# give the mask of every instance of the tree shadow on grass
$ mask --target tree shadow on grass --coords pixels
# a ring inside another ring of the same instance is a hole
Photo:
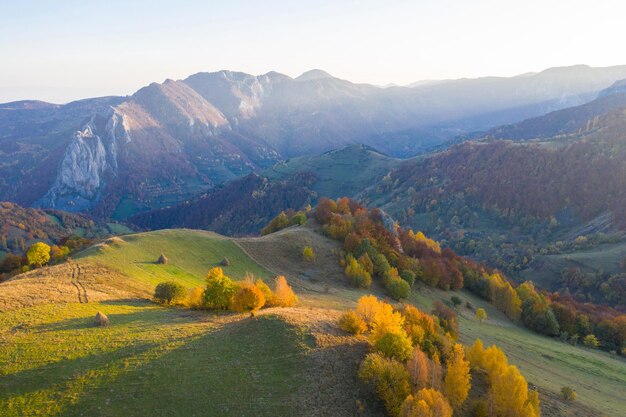
[[[247,318],[226,324],[218,329],[189,339],[174,349],[134,368],[104,385],[96,385],[83,391],[76,403],[70,404],[63,414],[67,416],[91,415],[103,417],[116,417],[122,415],[179,416],[203,415],[236,416],[261,416],[294,415],[296,394],[308,362],[305,336],[302,331],[275,317],[262,316],[254,318]]]
[[[60,385],[65,381],[70,380],[80,374],[96,368],[101,368],[112,362],[141,354],[157,346],[159,343],[141,343],[129,346],[98,354],[94,354],[73,359],[68,359],[46,364],[40,367],[29,369],[6,375],[0,375],[0,404],[14,396],[18,396],[48,388],[56,385]]]
[[[138,307],[138,310],[126,313],[108,313],[106,308],[99,309],[109,318],[110,325],[106,327],[100,327],[95,324],[95,314],[88,316],[69,319],[57,322],[38,325],[30,327],[30,332],[37,333],[54,332],[72,330],[77,330],[98,329],[102,331],[119,326],[123,326],[138,322],[145,324],[147,326],[155,326],[162,325],[167,318],[175,320],[179,320],[176,313],[176,309],[170,309],[146,303],[134,305],[124,304],[117,304],[123,306]]]

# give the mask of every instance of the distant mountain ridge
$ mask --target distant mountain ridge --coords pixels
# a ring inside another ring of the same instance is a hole
[[[409,88],[397,87],[382,88],[338,79],[320,70],[312,70],[296,78],[273,72],[258,76],[228,71],[195,74],[184,80],[150,84],[128,97],[104,97],[57,105],[33,101],[0,104],[0,199],[15,201],[22,205],[91,213],[100,217],[125,218],[135,213],[179,203],[235,178],[264,170],[285,159],[313,155],[361,142],[393,157],[407,157],[421,153],[461,133],[517,121],[592,100],[603,90],[626,77],[626,66],[603,68],[576,66],[551,69],[524,77],[502,78],[494,77],[446,81]]]

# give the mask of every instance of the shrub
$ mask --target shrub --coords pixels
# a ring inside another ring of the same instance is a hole
[[[17,270],[21,267],[22,259],[20,256],[9,253],[7,253],[0,264],[0,273],[4,272],[5,273],[11,272]]]
[[[405,281],[411,286],[413,285],[416,279],[416,275],[413,271],[409,270],[404,270],[400,272],[400,278],[401,278]]]
[[[201,287],[195,287],[189,294],[186,302],[186,306],[193,309],[202,309],[204,305],[204,298],[203,294],[205,289]]]
[[[204,293],[204,303],[206,307],[210,309],[223,310],[228,308],[234,295],[237,290],[237,285],[228,277],[223,274],[223,270],[218,267],[214,267],[208,273],[206,279],[207,284]]]
[[[399,278],[392,278],[386,282],[385,287],[389,296],[395,300],[399,300],[408,297],[410,293],[410,288],[409,284],[405,281]]]
[[[286,307],[290,307],[294,306],[299,302],[298,298],[295,294],[284,276],[278,276],[276,280],[274,292],[271,302],[272,306]]]
[[[451,299],[451,301],[455,308],[462,304],[462,300],[457,296],[452,296]]]
[[[382,353],[384,356],[402,361],[406,361],[411,357],[413,349],[410,338],[403,332],[398,333],[386,333],[376,341],[374,348],[376,351]]]
[[[270,303],[273,297],[273,293],[269,286],[261,279],[259,278],[255,280],[254,281],[254,285],[258,288],[260,289],[264,296],[266,301],[266,303]],[[250,275],[245,279],[252,279],[254,278]]]
[[[599,346],[599,342],[595,335],[591,334],[587,335],[583,338],[583,344],[587,347],[593,348],[597,348]]]
[[[261,235],[266,235],[280,230],[290,226],[291,222],[289,218],[285,212],[281,211],[278,216],[271,220],[269,224],[261,230]]]
[[[39,267],[48,263],[50,259],[50,246],[42,242],[37,242],[30,246],[26,254],[28,265],[33,265]]]
[[[169,261],[167,257],[163,254],[161,254],[158,259],[157,262],[157,264],[162,264],[164,265],[169,263]]]
[[[572,401],[576,399],[577,394],[576,393],[572,388],[568,386],[565,386],[561,388],[561,394],[564,400],[568,401]]]
[[[307,218],[306,214],[302,211],[298,211],[292,218],[292,222],[297,225],[302,225],[306,223],[307,222]]]
[[[408,372],[403,364],[397,360],[386,358],[379,354],[375,353],[369,353],[362,363],[359,370],[359,378],[374,388],[380,398],[383,402],[389,414],[393,416],[397,416],[404,401],[411,391]]]
[[[347,259],[347,264],[344,272],[346,276],[348,276],[352,285],[358,288],[362,288],[367,289],[371,284],[371,276],[365,269],[353,256],[349,255]]]
[[[302,254],[303,260],[307,262],[313,262],[315,259],[315,257],[313,249],[311,246],[305,246],[303,249]]]
[[[265,305],[266,301],[265,297],[262,291],[251,282],[244,282],[237,291],[233,297],[232,306],[233,310],[240,312],[252,312],[256,311]]]
[[[181,284],[177,282],[173,281],[166,281],[158,284],[155,289],[154,295],[154,299],[158,302],[164,304],[168,304],[172,305],[177,304],[181,304],[187,299],[188,293],[187,289]]]
[[[361,316],[360,316],[353,311],[348,311],[341,316],[338,323],[340,328],[348,333],[358,335],[364,333],[367,329],[367,325]]]
[[[56,263],[58,263],[66,259],[69,255],[70,251],[68,247],[66,246],[61,246],[53,245],[50,252],[51,260],[52,260]]]

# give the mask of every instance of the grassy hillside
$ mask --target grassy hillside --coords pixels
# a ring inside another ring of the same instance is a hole
[[[244,277],[247,271],[263,278],[270,276],[268,272],[253,261],[231,240],[209,232],[180,229],[172,229],[126,236],[122,239],[116,238],[107,240],[105,244],[96,245],[78,254],[76,260],[103,266],[119,272],[138,281],[155,286],[160,282],[172,279],[176,280],[191,288],[197,286],[203,285],[205,275],[210,268],[217,266],[225,256],[230,260],[231,266],[224,268],[227,274],[238,279]],[[159,254],[164,254],[169,260],[167,265],[156,264]]]
[[[298,412],[299,388],[306,382],[303,373],[312,363],[306,355],[311,343],[303,331],[274,316],[264,316],[253,320],[227,316],[210,317],[206,314],[159,307],[142,302],[124,302],[54,305],[21,310],[0,316],[0,387],[0,415],[6,417],[31,415],[52,416],[186,416],[197,415],[257,416],[293,415]],[[112,325],[108,328],[93,327],[92,320],[97,310],[109,315]]]
[[[307,415],[355,416],[357,400],[370,396],[355,379],[357,363],[367,350],[363,339],[345,336],[335,325],[341,310],[354,307],[356,300],[366,292],[348,287],[337,259],[338,243],[322,236],[314,222],[259,238],[230,239],[207,232],[180,229],[145,233],[114,238],[80,253],[72,263],[82,268],[82,276],[96,275],[106,281],[105,270],[112,271],[110,282],[86,281],[84,298],[53,301],[57,304],[42,304],[19,309],[5,309],[0,317],[0,415],[81,416],[159,415],[168,416],[215,415],[234,416]],[[471,309],[459,307],[461,341],[468,344],[480,337],[486,344],[498,344],[540,392],[544,417],[569,416],[583,417],[603,415],[620,417],[625,408],[626,363],[622,358],[565,344],[518,327],[490,305],[465,292],[452,293],[427,288],[415,289],[410,301],[427,311],[436,299],[448,300],[452,294],[487,310],[489,318],[483,325],[475,321]],[[189,287],[202,285],[205,272],[226,256],[232,261],[226,273],[239,279],[248,271],[266,278],[284,273],[303,301],[300,308],[262,310],[257,319],[235,314],[216,314],[157,306],[133,296],[132,288],[145,288],[145,295],[158,282],[172,278]],[[0,285],[0,293],[11,285],[14,291],[46,278],[31,273]],[[128,286],[127,292],[100,299],[95,294],[103,285]],[[575,402],[565,403],[557,396],[561,386],[570,385],[579,395]],[[98,310],[110,316],[111,327],[94,328],[92,320]],[[300,250],[305,244],[314,247],[316,262],[303,262]],[[377,403],[368,403],[366,415],[380,415]],[[161,252],[169,258],[169,265],[154,264]],[[48,268],[57,274],[75,276],[70,266],[66,271]],[[375,286],[370,290],[381,297],[382,291]],[[58,293],[49,280],[45,283],[53,292]]]
[[[512,363],[518,366],[530,384],[535,385],[540,389],[545,405],[560,410],[557,415],[594,415],[592,414],[571,414],[577,410],[567,410],[567,404],[555,402],[553,396],[564,386],[571,386],[578,394],[577,405],[588,406],[611,416],[620,416],[626,408],[626,400],[624,396],[624,387],[626,387],[626,361],[622,358],[599,351],[574,346],[533,333],[511,322],[490,304],[465,291],[457,292],[447,292],[426,288],[413,296],[412,300],[417,306],[429,311],[433,301],[438,299],[448,301],[452,295],[456,295],[464,301],[458,309],[461,338],[462,343],[471,344],[478,337],[487,345],[496,344],[504,350]],[[489,319],[481,324],[474,318],[474,312],[463,306],[469,301],[475,308],[482,307],[487,311]]]
[[[311,188],[321,196],[336,198],[348,195],[354,195],[381,178],[400,163],[398,159],[382,154],[371,148],[363,145],[352,145],[345,148],[310,157],[304,157],[294,158],[277,164],[272,168],[263,173],[270,179],[288,179],[299,173],[311,172],[317,177]]]

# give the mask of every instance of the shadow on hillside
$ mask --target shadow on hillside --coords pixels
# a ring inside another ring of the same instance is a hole
[[[29,369],[6,375],[0,375],[0,405],[15,396],[22,396],[32,392],[41,391],[58,385],[60,391],[63,384],[68,385],[82,373],[104,368],[110,363],[142,354],[159,345],[158,343],[142,343],[103,353],[90,355],[73,359],[66,359],[46,364],[40,367]]]
[[[132,300],[132,303],[124,302],[120,300],[108,302],[112,306],[124,306],[137,307],[137,310],[125,313],[107,313],[107,307],[100,309],[109,319],[110,323],[108,327],[100,327],[95,324],[95,313],[91,316],[68,319],[57,322],[38,325],[30,327],[30,332],[37,333],[90,329],[105,332],[111,329],[115,330],[115,326],[124,326],[139,323],[146,327],[155,326],[165,326],[173,323],[177,323],[193,321],[194,316],[187,314],[181,314],[189,310],[163,307],[144,301]]]
[[[246,318],[226,324],[213,332],[204,332],[199,336],[187,339],[185,343],[136,367],[128,368],[104,385],[95,381],[84,389],[76,403],[66,405],[65,415],[156,415],[179,416],[203,415],[238,416],[260,416],[293,415],[298,387],[302,382],[307,360],[306,349],[303,345],[301,331],[277,318],[260,316],[255,318]]]

